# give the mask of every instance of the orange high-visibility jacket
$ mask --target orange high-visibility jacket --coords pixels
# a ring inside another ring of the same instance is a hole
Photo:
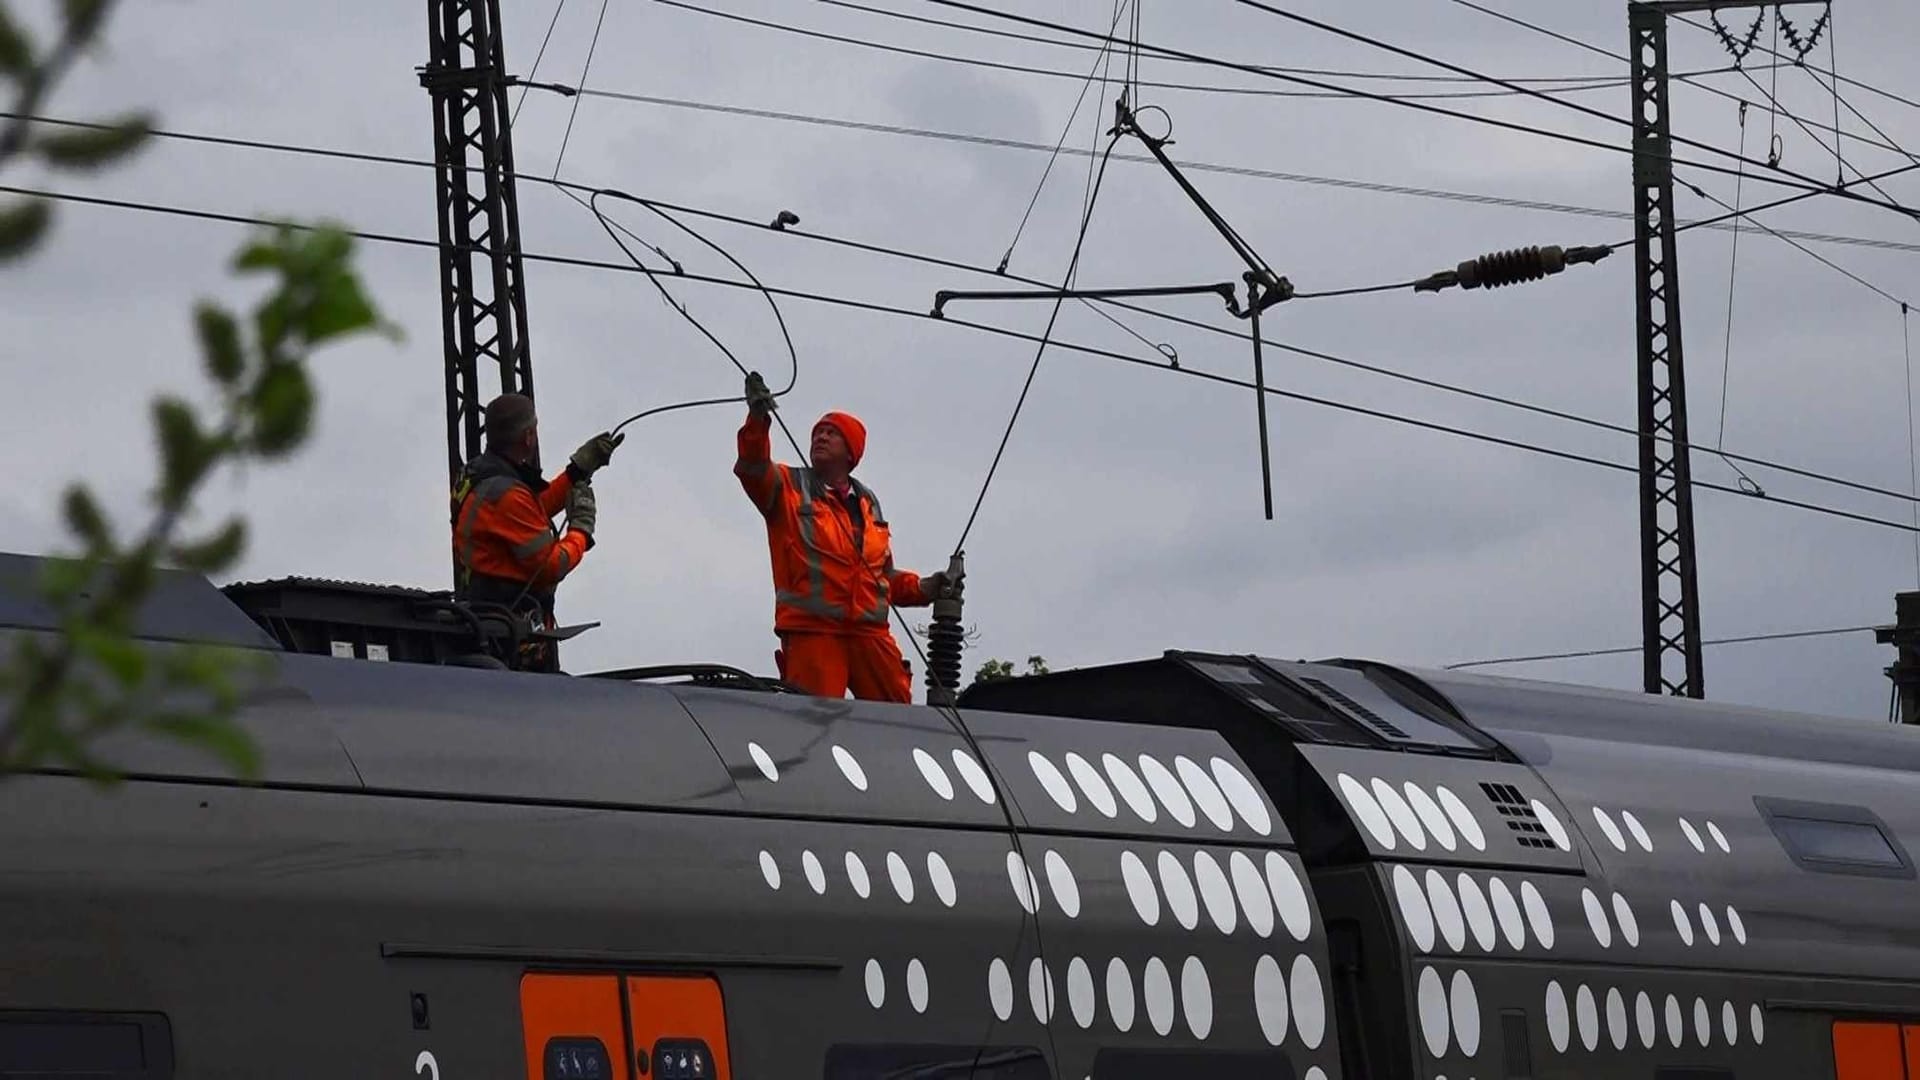
[[[569,529],[563,537],[552,527],[551,516],[563,510],[574,481],[571,467],[545,483],[532,469],[524,470],[489,452],[476,457],[467,468],[456,496],[453,547],[464,593],[474,600],[512,604],[518,597],[535,596],[550,613],[554,586],[578,566],[591,541],[586,533]]]
[[[922,593],[919,575],[894,568],[888,524],[872,491],[854,479],[849,500],[836,499],[811,469],[777,464],[771,459],[770,418],[750,416],[738,433],[738,456],[734,472],[766,521],[775,591],[775,631],[846,634],[888,634],[889,605],[922,606],[932,601]]]

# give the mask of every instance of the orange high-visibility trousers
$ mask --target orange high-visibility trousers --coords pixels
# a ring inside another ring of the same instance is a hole
[[[839,635],[823,633],[788,632],[780,635],[782,644],[781,677],[813,695],[840,699],[851,689],[856,699],[902,703],[911,701],[912,683],[900,649],[890,634]]]

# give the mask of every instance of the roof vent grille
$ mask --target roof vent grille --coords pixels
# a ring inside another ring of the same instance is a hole
[[[1320,679],[1311,677],[1301,677],[1300,681],[1324,697],[1336,703],[1350,715],[1372,729],[1375,733],[1394,740],[1406,741],[1410,738],[1405,731],[1337,688]]]
[[[1558,845],[1554,842],[1523,793],[1515,785],[1483,782],[1479,785],[1498,815],[1515,835],[1516,842],[1524,848],[1556,849]]]

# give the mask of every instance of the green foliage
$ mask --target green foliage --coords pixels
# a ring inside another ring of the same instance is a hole
[[[197,538],[177,537],[198,490],[223,464],[284,456],[301,447],[312,427],[315,394],[305,368],[315,347],[357,333],[390,330],[365,294],[351,264],[352,241],[337,229],[280,226],[251,239],[235,264],[242,273],[267,273],[274,283],[252,313],[251,325],[211,301],[197,304],[192,320],[219,408],[206,414],[182,397],[160,397],[151,408],[161,467],[153,492],[154,516],[137,539],[123,544],[96,497],[85,486],[72,486],[62,498],[63,518],[81,556],[51,563],[39,596],[57,615],[62,632],[54,638],[20,637],[9,654],[0,654],[0,700],[11,702],[0,732],[0,772],[40,767],[65,768],[110,783],[113,767],[93,750],[99,738],[131,729],[193,744],[245,777],[258,775],[258,752],[234,717],[246,692],[268,673],[260,658],[238,650],[195,647],[157,648],[136,642],[131,632],[162,562],[209,575],[231,568],[245,551],[246,523],[236,517]]]
[[[28,201],[0,207],[0,262],[21,256],[36,246],[46,232],[51,220],[51,211],[44,201]]]
[[[1043,675],[1051,672],[1043,656],[1034,655],[1027,658],[1027,672],[1016,671],[1013,662],[999,659],[989,659],[980,665],[970,685],[1021,677],[1025,675]]]
[[[150,136],[152,126],[149,116],[139,115],[108,124],[84,128],[50,131],[33,139],[33,147],[45,162],[56,167],[74,170],[91,170],[114,164],[142,146]]]

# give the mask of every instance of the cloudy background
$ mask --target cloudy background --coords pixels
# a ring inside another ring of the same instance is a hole
[[[1270,402],[1276,520],[1262,518],[1251,393],[1080,353],[1049,351],[968,547],[968,616],[981,633],[967,660],[1042,654],[1058,668],[1193,648],[1299,657],[1362,656],[1421,665],[1638,643],[1638,515],[1635,477],[1293,401]],[[202,392],[187,314],[195,297],[247,298],[224,270],[238,227],[120,210],[64,206],[51,244],[1,278],[0,341],[12,421],[1,426],[0,549],[59,547],[57,492],[84,476],[131,516],[152,473],[145,404],[157,391]],[[1006,251],[1047,155],[599,98],[582,98],[559,176],[763,220],[790,208],[813,230],[992,267]],[[423,4],[349,0],[329,5],[147,0],[121,6],[101,53],[80,66],[45,111],[70,118],[153,105],[167,128],[421,158],[432,152]],[[222,480],[208,510],[242,507],[255,528],[241,580],[295,574],[440,587],[448,575],[439,289],[431,250],[366,244],[360,264],[405,344],[368,339],[323,353],[318,436],[296,460]],[[642,420],[601,482],[600,544],[563,593],[563,618],[604,623],[567,650],[572,671],[685,659],[771,669],[770,590],[761,524],[730,475],[737,411],[726,407]],[[1050,144],[1061,135],[1079,82],[864,50],[642,0],[610,0],[587,85],[603,90]],[[1034,351],[1030,343],[793,300],[782,305],[800,351],[799,383],[782,412],[799,428],[830,406],[863,415],[872,438],[860,475],[883,496],[903,566],[936,569],[956,541]],[[1725,411],[1726,448],[1901,490],[1909,487],[1906,375],[1897,306],[1778,241],[1748,232],[1740,238]],[[1635,422],[1632,252],[1520,289],[1295,301],[1270,313],[1273,340],[1632,426]],[[1175,122],[1176,156],[1234,166],[1630,210],[1629,158],[1378,103],[1146,89]],[[1410,279],[1497,248],[1625,241],[1622,221],[1198,172],[1196,182],[1271,264],[1304,291]],[[533,354],[548,458],[649,406],[737,392],[739,375],[638,276],[536,262],[527,264]],[[1715,637],[1890,622],[1894,591],[1917,586],[1911,535],[1704,490],[1696,498],[1704,630]],[[371,231],[434,236],[431,171],[161,141],[109,176],[75,178],[15,169],[8,180],[186,207],[343,221]],[[1241,266],[1161,171],[1119,161],[1109,170],[1083,254],[1083,284],[1150,285],[1236,279]],[[1293,2],[1284,6],[1500,76],[1623,76],[1624,65],[1443,1]],[[1889,651],[1862,634],[1710,649],[1705,680],[1712,699],[1884,717]],[[1632,464],[1634,440],[1277,351],[1266,366],[1275,386]],[[1434,75],[1434,69],[1229,3],[1147,0],[1147,40],[1242,62]],[[720,224],[710,233],[769,283],[924,310],[938,288],[992,287],[992,280]],[[1093,56],[798,0],[699,0],[705,7],[916,49],[1084,73]],[[1695,439],[1716,441],[1728,323],[1730,233],[1696,230],[1680,246]],[[1841,72],[1911,98],[1920,8],[1893,0],[1846,0],[1834,29]],[[1011,259],[1014,272],[1057,280],[1071,249],[1089,159],[1061,158]],[[690,309],[778,386],[789,366],[765,303],[748,291],[680,285]],[[528,251],[621,261],[591,215],[545,184],[521,184],[522,229]],[[1767,214],[1774,226],[1920,243],[1920,222],[1826,197]],[[1191,367],[1245,378],[1252,364],[1244,342],[1143,317],[1125,320]],[[1491,97],[1436,103],[1625,145],[1627,130],[1538,101]],[[1494,3],[1616,52],[1626,45],[1624,5]],[[573,102],[535,91],[514,133],[523,172],[551,174]],[[573,0],[563,8],[538,78],[579,83],[601,5]],[[1815,249],[1896,296],[1920,295],[1915,253],[1821,243]],[[1733,101],[1676,88],[1677,131],[1731,149],[1741,140]],[[1910,505],[1753,469],[1769,493],[1904,520]],[[553,0],[503,0],[509,69],[526,73],[555,10]],[[1637,689],[1638,655],[1485,669]],[[665,223],[627,206],[614,215],[701,274],[732,269]],[[1066,308],[1056,337],[1153,359],[1157,354],[1083,308]],[[1001,8],[1093,29],[1112,19],[1107,0],[989,0]],[[1920,149],[1920,110],[1854,88],[1846,97],[1896,140]],[[1147,58],[1143,79],[1285,90],[1286,84]],[[1803,70],[1778,72],[1785,106],[1831,124],[1833,101]],[[1781,118],[1785,167],[1830,180],[1833,156]],[[1719,68],[1726,55],[1710,34],[1674,26],[1675,68]],[[1048,305],[971,305],[953,313],[1037,334]],[[1004,25],[914,0],[870,2],[946,22]],[[1848,161],[1876,172],[1907,160],[1849,140]],[[1236,328],[1211,299],[1161,304],[1164,309]],[[1624,115],[1624,84],[1573,98]],[[1747,153],[1765,156],[1765,105],[1748,114]],[[1734,178],[1694,169],[1687,178],[1731,201]],[[1454,83],[1368,82],[1392,92],[1468,89]],[[1702,454],[1695,477],[1731,484],[1733,471]],[[1920,206],[1920,177],[1887,183],[1901,201]],[[1094,145],[1094,117],[1083,109],[1069,144]],[[1703,80],[1756,98],[1738,74]],[[1745,203],[1787,192],[1749,180]],[[1718,211],[1682,193],[1684,216]]]

